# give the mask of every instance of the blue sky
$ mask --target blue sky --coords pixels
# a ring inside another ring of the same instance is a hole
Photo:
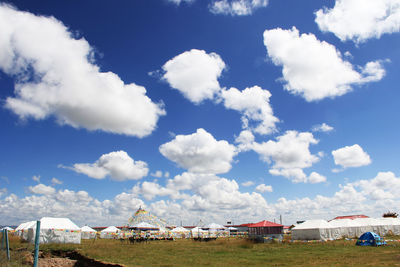
[[[46,216],[67,216],[80,225],[123,225],[138,207],[142,206],[173,224],[192,224],[199,220],[221,223],[232,220],[236,223],[278,219],[281,214],[286,225],[304,219],[328,219],[341,215],[360,213],[376,217],[389,210],[397,211],[400,201],[395,191],[400,190],[398,142],[398,69],[400,65],[400,2],[396,0],[375,1],[371,0],[302,1],[153,0],[145,1],[2,1],[0,5],[0,117],[2,137],[0,141],[0,201],[2,224],[16,224]]]

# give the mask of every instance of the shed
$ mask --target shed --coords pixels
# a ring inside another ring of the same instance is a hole
[[[274,238],[283,239],[283,225],[268,221],[264,220],[264,221],[249,225],[249,238],[254,239],[262,239],[266,237]]]

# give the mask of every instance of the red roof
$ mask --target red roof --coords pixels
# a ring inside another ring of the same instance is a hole
[[[264,220],[264,221],[259,222],[254,224],[249,225],[249,227],[283,227],[283,225],[279,224]]]
[[[364,218],[369,218],[368,216],[362,215],[350,215],[346,216],[339,216],[331,220],[345,219],[349,219]]]

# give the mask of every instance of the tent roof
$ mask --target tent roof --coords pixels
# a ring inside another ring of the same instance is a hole
[[[333,219],[332,220],[348,219],[364,218],[369,218],[368,216],[364,215],[349,215],[345,216],[340,216],[336,217]]]
[[[323,220],[308,220],[304,222],[295,226],[292,230],[307,229],[313,229],[328,228],[332,228],[332,227],[327,221]]]
[[[80,230],[80,228],[69,219],[67,218],[60,218],[44,217],[40,219],[40,228],[43,229],[61,229],[76,230]],[[36,221],[32,221],[27,227],[28,228],[35,228],[36,230]]]
[[[154,229],[158,229],[160,228],[156,226],[148,223],[146,222],[142,222],[138,223],[130,227],[137,228],[145,228]]]
[[[213,223],[211,223],[201,228],[217,229],[223,229],[227,228],[219,224]]]
[[[283,227],[283,225],[268,221],[265,220],[263,221],[249,225],[248,227]]]
[[[105,229],[100,232],[110,232],[115,233],[120,231],[119,229],[114,226],[110,226]]]
[[[83,226],[81,229],[82,232],[95,232],[97,231],[88,226]]]
[[[171,230],[173,232],[189,232],[191,231],[183,227],[177,227]]]

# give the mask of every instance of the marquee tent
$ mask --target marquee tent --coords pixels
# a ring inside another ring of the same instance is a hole
[[[329,240],[340,238],[340,233],[339,229],[331,226],[327,221],[323,220],[308,220],[300,224],[299,224],[292,229],[292,240]]]
[[[219,224],[213,223],[209,223],[211,224],[206,225],[203,227],[202,228],[204,229],[208,229],[210,231],[222,230],[226,230],[226,227],[223,226]]]
[[[206,234],[207,233],[209,232],[198,227],[196,227],[191,229],[191,233],[192,237],[200,237]]]
[[[110,226],[100,232],[100,238],[107,239],[113,239],[122,231],[114,226]]]
[[[81,238],[84,239],[92,239],[96,238],[97,231],[88,226],[83,226],[81,229]]]
[[[40,244],[59,243],[66,243],[81,244],[81,229],[68,218],[60,218],[44,217],[40,219],[40,225],[39,242]],[[36,221],[28,226],[28,233],[27,240],[31,243],[35,243],[36,227]]]
[[[157,230],[160,228],[156,226],[148,223],[146,222],[141,222],[131,226],[133,228],[140,230]]]
[[[165,230],[167,223],[167,222],[161,219],[140,207],[131,218],[129,218],[128,222],[128,226],[131,227],[140,223],[147,223],[151,225],[156,227],[156,228],[161,230]]]
[[[366,232],[374,232],[379,235],[393,234],[398,235],[400,234],[400,219],[396,218],[357,218],[353,219],[336,219],[329,222],[322,220],[310,220],[298,225],[292,229],[292,239],[297,240],[308,240],[312,239],[319,240],[328,240],[339,239],[345,237],[353,238],[354,237],[359,237]]]
[[[190,230],[189,230],[185,228],[180,226],[181,227],[177,227],[171,230],[172,235],[176,238],[189,238],[190,236]]]

